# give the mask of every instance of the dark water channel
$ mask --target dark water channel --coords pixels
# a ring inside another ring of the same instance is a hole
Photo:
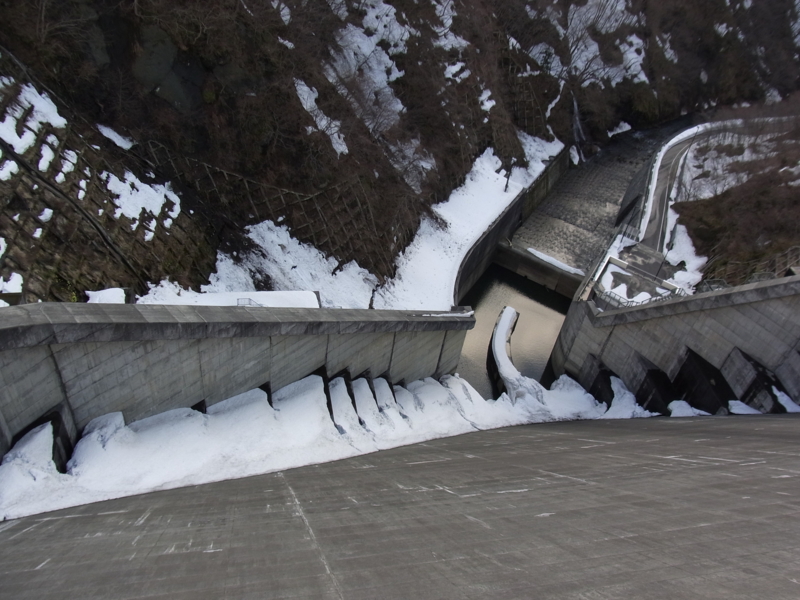
[[[461,304],[474,307],[477,322],[475,328],[467,333],[458,369],[458,373],[469,382],[485,398],[492,398],[492,387],[486,371],[486,358],[494,326],[500,313],[505,306],[511,306],[521,313],[511,343],[511,354],[515,365],[524,375],[538,380],[543,373],[570,304],[570,300],[499,266],[491,265],[487,271],[463,299]]]

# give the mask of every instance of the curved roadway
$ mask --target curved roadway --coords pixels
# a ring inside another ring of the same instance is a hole
[[[685,155],[698,138],[694,137],[677,144],[665,152],[657,173],[653,196],[653,205],[643,238],[640,243],[659,253],[663,251],[668,232],[666,230],[667,218],[670,202],[670,193],[673,187],[675,179],[679,174]]]

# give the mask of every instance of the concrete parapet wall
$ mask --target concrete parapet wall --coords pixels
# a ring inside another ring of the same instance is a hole
[[[730,371],[738,353],[743,352],[776,374],[785,388],[797,398],[800,391],[800,355],[797,350],[800,346],[800,279],[796,276],[697,295],[677,300],[612,311],[601,312],[590,302],[576,302],[571,306],[556,344],[551,359],[556,374],[568,373],[586,387],[590,385],[591,369],[584,367],[596,358],[622,378],[630,390],[637,390],[644,379],[649,364],[657,367],[673,379],[677,374],[689,348],[723,372]],[[733,389],[745,389],[749,382],[744,377],[732,382]]]
[[[494,256],[494,262],[507,269],[558,293],[568,298],[572,298],[580,287],[584,279],[584,276],[573,274],[559,269],[528,252],[524,252],[505,243],[499,243]]]
[[[128,422],[175,408],[192,406],[204,400],[208,406],[233,395],[268,384],[273,391],[321,369],[332,376],[345,371],[352,375],[387,376],[393,381],[409,381],[455,372],[466,332],[474,326],[474,317],[455,312],[451,316],[433,317],[421,312],[327,309],[73,304],[46,303],[5,308],[0,330],[0,453],[5,453],[14,438],[36,420],[63,404],[73,417],[72,431],[80,431],[93,417],[120,410]]]
[[[519,227],[532,213],[544,199],[559,179],[569,168],[570,161],[569,152],[565,147],[549,164],[532,185],[517,196],[471,248],[465,257],[460,267],[454,290],[454,303],[458,304],[461,300],[488,268],[495,258],[495,251],[500,243],[510,239]]]

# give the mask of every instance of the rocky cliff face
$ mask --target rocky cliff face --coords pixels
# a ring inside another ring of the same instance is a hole
[[[80,297],[87,285],[127,285],[144,292],[144,281],[169,276],[195,286],[210,273],[218,246],[234,255],[245,243],[239,229],[268,219],[286,224],[298,239],[313,244],[342,263],[355,260],[380,278],[393,274],[395,255],[408,244],[427,208],[460,184],[477,156],[491,147],[506,168],[525,161],[517,131],[574,146],[576,155],[590,156],[621,126],[643,127],[714,105],[777,99],[798,87],[799,9],[794,0],[662,0],[586,0],[579,2],[540,0],[270,0],[69,0],[36,2],[1,1],[0,42],[31,70],[8,81],[3,118],[16,108],[13,99],[26,81],[47,86],[74,111],[69,134],[110,150],[118,169],[87,166],[96,174],[108,173],[124,182],[127,171],[154,187],[170,181],[187,207],[177,218],[188,239],[180,244],[163,226],[150,232],[165,244],[145,246],[130,267],[110,268],[106,250],[85,258],[94,280],[54,259],[58,245],[34,258],[22,242],[10,244]],[[16,173],[2,184],[7,224],[0,235],[10,236],[10,218],[21,213],[10,205],[45,187]],[[98,225],[131,261],[123,239],[138,235],[146,245],[148,234],[113,216],[89,227],[100,237]],[[129,151],[112,146],[92,128],[98,122],[137,142]],[[166,200],[157,214],[145,207],[134,221],[170,218]],[[38,161],[47,136],[41,131],[27,161]],[[13,269],[25,270],[19,257],[11,268],[3,255],[2,275],[8,280]],[[33,296],[44,299],[65,298],[46,285]],[[61,159],[68,148],[54,131],[59,143],[52,149]],[[38,220],[40,205],[28,201],[30,219]],[[116,197],[105,179],[96,194]]]

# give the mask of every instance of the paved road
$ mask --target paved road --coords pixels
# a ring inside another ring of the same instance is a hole
[[[797,443],[798,417],[775,416],[554,423],[482,432],[286,472],[111,501],[0,524],[0,594],[4,598],[250,598],[413,599],[421,598],[562,599],[701,598],[795,600],[800,596],[800,454]]]
[[[665,250],[668,239],[672,232],[667,228],[670,203],[670,194],[681,171],[685,156],[694,145],[717,134],[704,132],[676,144],[667,150],[662,158],[655,180],[651,185],[653,189],[653,199],[648,221],[641,242],[624,250],[619,257],[628,262],[630,278],[624,281],[628,287],[628,292],[634,297],[638,291],[644,291],[656,296],[658,282],[671,277],[677,269],[667,262]]]
[[[664,248],[665,239],[668,234],[666,230],[667,213],[669,208],[670,192],[679,173],[683,158],[697,139],[691,138],[672,147],[663,156],[656,178],[653,200],[653,205],[643,238],[641,243],[660,254]]]

